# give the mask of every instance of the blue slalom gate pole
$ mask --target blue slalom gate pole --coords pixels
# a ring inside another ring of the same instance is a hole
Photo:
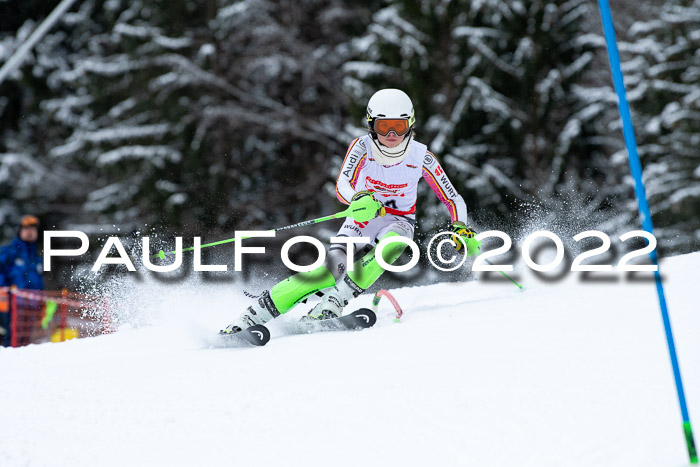
[[[618,105],[623,125],[623,133],[628,152],[631,172],[635,182],[635,192],[638,202],[641,221],[643,229],[653,235],[653,228],[650,211],[642,178],[642,169],[638,151],[623,79],[611,12],[608,0],[598,0],[608,52],[615,90],[618,96]],[[682,416],[684,432],[691,464],[698,464],[698,459],[684,392],[669,315],[658,265],[657,251],[653,250],[650,254],[652,263],[657,267],[655,273],[655,280],[664,327]]]

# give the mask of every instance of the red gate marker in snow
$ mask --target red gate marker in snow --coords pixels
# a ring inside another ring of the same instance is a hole
[[[397,301],[387,290],[381,289],[375,295],[372,303],[373,307],[373,311],[378,312],[378,305],[381,297],[387,297],[394,307],[396,311],[396,316],[393,322],[398,323],[403,314],[402,310]]]

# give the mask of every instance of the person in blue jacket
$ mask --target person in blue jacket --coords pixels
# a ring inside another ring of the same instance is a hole
[[[44,290],[43,274],[43,261],[37,250],[37,243],[39,230],[39,221],[37,217],[32,215],[26,215],[21,218],[19,233],[9,244],[0,248],[0,287],[6,287],[15,286],[22,289]],[[9,313],[0,313],[0,334],[4,334],[3,345],[10,346],[10,318]]]

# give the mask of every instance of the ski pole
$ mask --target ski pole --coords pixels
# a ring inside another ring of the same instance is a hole
[[[499,272],[505,277],[507,278],[520,289],[523,290],[523,286],[518,283],[514,280],[508,275],[505,272],[501,271],[497,271]],[[494,264],[489,259],[485,259],[485,261],[489,264],[493,266]]]
[[[270,229],[267,231],[279,231],[291,229],[321,223],[333,219],[349,217],[352,213],[349,207],[346,210],[330,215],[316,219],[308,220],[291,225],[277,228]],[[234,242],[236,237],[232,238],[206,244],[199,246],[202,248]],[[153,258],[157,258],[164,259],[166,255],[173,254],[177,251],[165,252],[161,250],[156,254],[152,255]],[[182,251],[193,251],[195,247],[183,248]],[[251,237],[241,237],[242,240]]]

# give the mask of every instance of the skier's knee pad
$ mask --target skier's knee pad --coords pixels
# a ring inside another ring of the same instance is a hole
[[[326,265],[336,280],[343,275],[347,268],[346,261],[347,263],[347,255],[346,250],[338,248],[329,250],[326,260]]]
[[[337,282],[339,278],[343,277],[347,269],[348,260],[347,255],[347,250],[344,246],[336,245],[332,245],[327,255],[325,264],[333,275]],[[373,248],[369,243],[364,245],[355,247],[353,256],[356,258],[361,256]]]
[[[347,276],[359,287],[364,290],[370,287],[384,272],[384,268],[377,262],[376,255],[376,246],[353,264],[353,271],[348,271]],[[407,245],[402,242],[393,242],[388,244],[382,249],[382,258],[386,264],[392,264],[400,257]],[[380,241],[393,237],[401,237],[397,232],[390,231],[380,239]]]
[[[329,269],[325,266],[321,266],[313,271],[298,273],[276,284],[270,291],[271,298],[275,306],[280,313],[285,313],[298,303],[312,294],[335,285],[335,280]]]

